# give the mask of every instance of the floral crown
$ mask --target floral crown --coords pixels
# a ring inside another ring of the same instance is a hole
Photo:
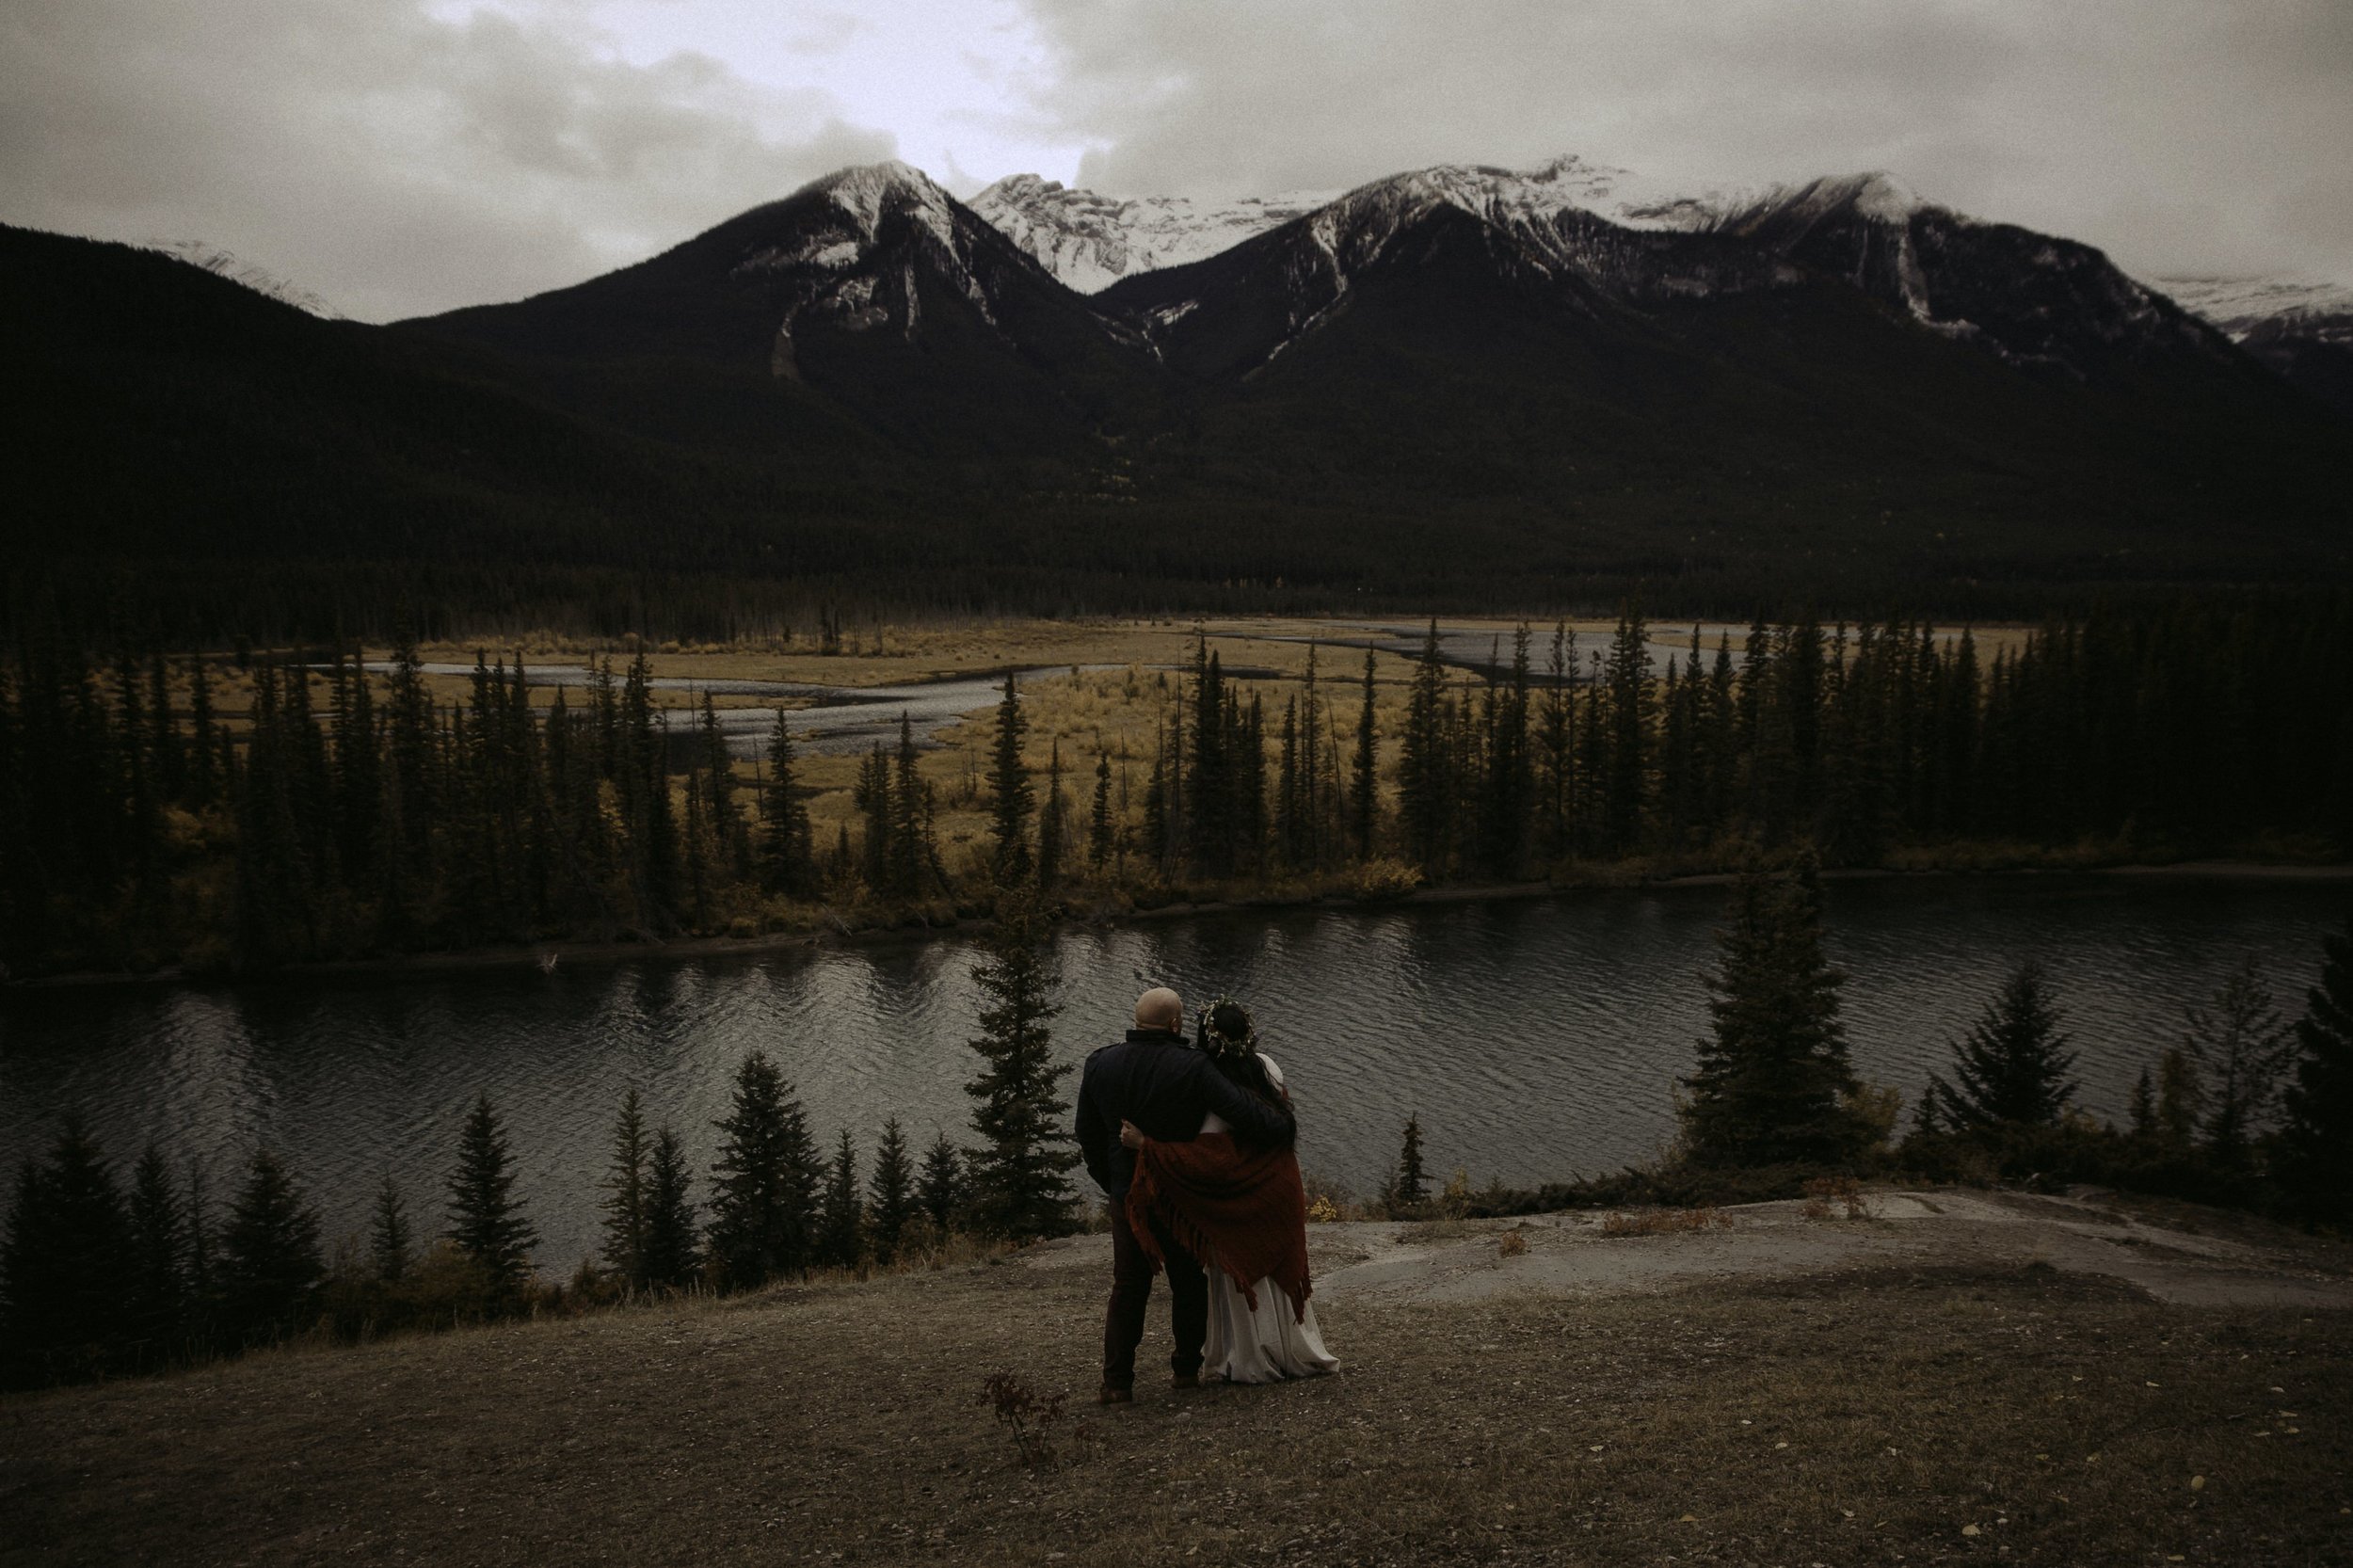
[[[1198,1017],[1196,1042],[1203,1050],[1214,1055],[1244,1056],[1256,1051],[1257,1048],[1255,1020],[1247,1008],[1229,997],[1222,996],[1202,1009]],[[1244,1026],[1240,1038],[1228,1036],[1211,1024],[1212,1016],[1228,1007],[1241,1015]]]

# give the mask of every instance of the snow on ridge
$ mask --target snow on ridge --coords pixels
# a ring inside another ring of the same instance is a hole
[[[248,261],[226,248],[200,239],[152,241],[148,247],[322,319],[341,319],[341,314],[323,296],[286,279]]]
[[[969,205],[1076,291],[1095,293],[1127,276],[1202,260],[1296,218],[1315,215],[1314,237],[1328,249],[1347,232],[1360,249],[1374,248],[1401,224],[1442,202],[1525,231],[1547,229],[1561,213],[1581,210],[1625,229],[1689,232],[1706,229],[1754,198],[1747,190],[1675,184],[1566,154],[1525,169],[1447,164],[1395,173],[1343,191],[1308,190],[1219,201],[1173,197],[1113,198],[1031,174],[1009,175],[982,191]]]
[[[2244,339],[2253,328],[2270,322],[2303,323],[2353,314],[2353,287],[2308,275],[2285,275],[2174,277],[2147,279],[2148,285],[2234,339]]]

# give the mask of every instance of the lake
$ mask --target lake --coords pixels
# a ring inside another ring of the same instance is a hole
[[[965,941],[828,947],[719,961],[671,960],[259,984],[13,991],[0,1000],[0,1158],[14,1165],[52,1137],[58,1113],[78,1106],[122,1170],[146,1140],[211,1167],[218,1193],[257,1140],[279,1148],[327,1215],[329,1235],[360,1231],[373,1188],[389,1171],[430,1226],[463,1112],[485,1091],[505,1113],[546,1267],[567,1268],[594,1245],[596,1188],[615,1104],[633,1083],[653,1120],[675,1123],[706,1173],[735,1064],[756,1047],[780,1061],[822,1141],[849,1127],[866,1158],[886,1115],[899,1114],[916,1144],[963,1132],[977,997]],[[1059,1049],[1071,1064],[1117,1034],[1142,984],[1168,982],[1197,1002],[1225,988],[1255,1007],[1264,1045],[1292,1079],[1307,1170],[1369,1193],[1384,1177],[1407,1114],[1420,1115],[1431,1166],[1523,1185],[1611,1169],[1649,1155],[1673,1133],[1670,1090],[1701,1032],[1721,888],[1691,887],[1463,904],[1235,913],[1062,931]],[[2039,956],[2051,970],[2077,1049],[2084,1108],[2120,1119],[2134,1079],[2243,955],[2253,952],[2287,1017],[2318,975],[2321,936],[2353,908],[2353,884],[2286,880],[2050,876],[1836,880],[1826,888],[1832,955],[1849,973],[1845,1017],[1860,1073],[1913,1095],[2013,964]]]

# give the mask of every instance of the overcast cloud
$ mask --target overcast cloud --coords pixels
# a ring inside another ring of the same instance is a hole
[[[841,164],[903,155],[966,194],[1000,174],[1029,169],[1119,194],[1234,195],[1345,184],[1433,161],[1526,164],[1563,152],[1706,184],[1890,168],[1932,200],[2092,241],[2141,274],[2298,270],[2353,282],[2353,8],[2344,0],[938,0],[857,7],[724,0],[16,0],[0,20],[0,217],[109,238],[208,238],[373,319],[522,295],[633,260]]]

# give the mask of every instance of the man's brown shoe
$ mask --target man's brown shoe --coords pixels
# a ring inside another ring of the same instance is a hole
[[[1172,1379],[1172,1388],[1179,1391],[1199,1389],[1200,1382],[1198,1374],[1173,1374]]]
[[[1104,1385],[1098,1391],[1098,1403],[1106,1405],[1133,1402],[1132,1389]]]

